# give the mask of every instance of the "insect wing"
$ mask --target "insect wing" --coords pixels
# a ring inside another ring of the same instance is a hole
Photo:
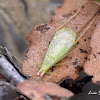
[[[56,32],[50,44],[45,57],[41,68],[40,68],[39,72],[43,74],[50,68],[56,64],[58,62],[64,58],[68,52],[73,46],[74,42],[75,44],[76,35],[71,29],[67,28],[62,28],[62,29]]]

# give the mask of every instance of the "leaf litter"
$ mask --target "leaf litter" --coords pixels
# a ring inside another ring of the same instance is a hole
[[[100,22],[99,22],[96,27],[92,36],[91,40],[90,45],[92,49],[91,53],[88,58],[87,62],[85,63],[84,68],[85,72],[91,76],[93,76],[92,80],[93,80],[94,83],[100,84]]]
[[[60,86],[53,83],[49,83],[41,82],[39,83],[35,81],[25,81],[19,84],[18,85],[17,87],[19,91],[20,91],[25,95],[31,99],[34,100],[46,100],[43,98],[45,94],[47,94],[51,96],[65,97],[68,98],[72,97],[74,94],[70,91],[61,87]]]

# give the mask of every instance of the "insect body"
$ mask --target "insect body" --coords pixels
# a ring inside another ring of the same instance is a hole
[[[74,44],[76,39],[76,35],[71,29],[67,28],[63,28],[61,29],[55,33],[55,34],[50,44],[45,57],[42,65],[38,73],[37,72],[37,76],[43,76],[45,72],[53,66],[58,62],[62,60],[66,55],[71,48],[72,48]]]

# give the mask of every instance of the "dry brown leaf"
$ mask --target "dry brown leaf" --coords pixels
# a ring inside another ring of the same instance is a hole
[[[55,32],[58,28],[60,26],[74,14],[75,14],[76,11],[74,11],[69,13],[63,14],[59,14],[52,17],[50,22],[46,24],[42,24],[35,27],[34,27],[30,33],[26,38],[30,43],[29,47],[28,48],[25,53],[25,54],[27,57],[23,64],[22,69],[24,73],[30,75],[34,77],[36,76],[36,74],[40,68],[44,57],[42,57],[44,56],[40,53],[43,52],[45,56],[45,54],[49,45],[49,44],[53,37],[55,33]],[[87,31],[84,36],[80,39],[79,43],[74,47],[73,48],[72,50],[74,50],[71,54],[65,57],[61,62],[61,63],[66,62],[71,62],[66,64],[54,67],[53,70],[53,75],[51,79],[48,80],[51,82],[58,82],[64,78],[64,79],[67,78],[75,79],[80,76],[78,75],[79,69],[83,67],[84,63],[87,59],[87,58],[90,53],[91,49],[90,45],[90,41],[92,34],[92,33],[95,28],[95,26],[100,18],[100,16],[98,16],[95,21]],[[63,27],[67,27],[71,29],[77,34],[77,38],[81,35],[83,30],[87,27],[88,23],[92,20],[100,8],[97,4],[90,2],[82,6],[80,13]],[[47,80],[50,75],[45,74],[42,79],[43,80]],[[50,73],[52,70],[51,68],[49,71]]]
[[[99,22],[94,31],[94,35],[93,33],[91,41],[90,44],[91,48],[92,46],[92,51],[88,58],[87,62],[85,63],[84,68],[85,72],[91,76],[93,76],[93,80],[92,78],[93,82],[100,84],[100,22]]]
[[[73,96],[74,94],[70,91],[59,86],[53,83],[49,83],[41,82],[40,83],[32,81],[25,81],[19,84],[18,85],[17,87],[19,91],[20,91],[28,97],[33,100],[44,100],[43,97],[46,93],[47,94],[51,96],[65,97],[69,98]]]
[[[86,4],[89,0],[64,0],[62,6],[56,8],[55,14],[66,13],[68,13],[74,10],[76,10],[82,6],[82,5]]]

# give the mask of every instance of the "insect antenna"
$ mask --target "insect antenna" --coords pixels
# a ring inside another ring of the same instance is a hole
[[[98,15],[98,11],[97,14],[95,16],[86,28],[79,37],[75,42],[73,45],[74,47],[77,43],[77,41],[78,43],[81,38],[90,27],[95,20]],[[57,64],[54,66],[64,65],[68,63],[70,63],[74,62],[73,60],[72,62],[68,62]],[[73,50],[66,55],[67,56],[74,52],[74,50]]]
[[[23,63],[19,58],[12,53],[10,52],[12,56],[20,62]],[[4,49],[4,47],[0,46],[1,49]]]
[[[72,17],[65,21],[65,23],[60,26],[56,31],[56,32],[69,22],[71,20],[75,17],[77,16],[77,15],[80,11],[82,7],[81,6],[78,10]]]

